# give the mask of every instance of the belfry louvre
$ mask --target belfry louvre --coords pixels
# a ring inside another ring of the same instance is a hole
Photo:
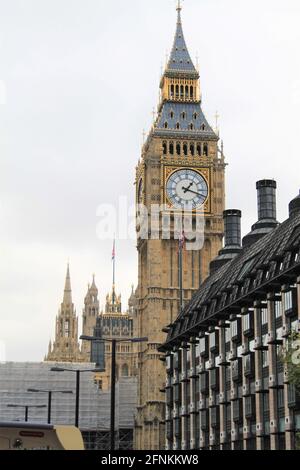
[[[225,246],[211,266],[212,273],[172,325],[168,326],[168,338],[160,350],[165,353],[166,375],[166,417],[166,449],[241,450],[294,449],[296,445],[296,434],[300,427],[300,400],[294,386],[290,384],[287,371],[281,353],[293,331],[299,332],[300,306],[300,195],[291,202],[289,218],[280,225],[276,220],[276,182],[267,180],[257,183],[259,208],[259,219],[241,245],[240,234],[240,211],[225,211]]]

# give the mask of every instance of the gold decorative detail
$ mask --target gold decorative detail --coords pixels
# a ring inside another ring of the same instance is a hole
[[[162,199],[164,203],[168,208],[168,209],[176,211],[177,210],[173,206],[168,199],[166,192],[166,185],[171,175],[175,172],[188,169],[194,171],[200,175],[204,178],[207,184],[208,190],[208,196],[204,204],[200,207],[193,210],[193,212],[203,212],[203,210],[205,214],[211,214],[211,171],[209,167],[191,167],[190,165],[182,166],[175,166],[165,165],[163,168],[163,181],[164,183],[162,189],[163,194],[162,195]]]

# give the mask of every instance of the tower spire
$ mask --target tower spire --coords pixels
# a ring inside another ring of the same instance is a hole
[[[70,271],[70,267],[68,262],[67,268],[67,272],[66,276],[64,292],[63,303],[72,305],[72,291],[71,286]]]
[[[180,0],[178,0],[177,9],[177,23],[175,37],[172,50],[167,67],[167,71],[183,72],[187,73],[191,73],[197,76],[197,71],[193,63],[187,48],[183,32],[181,16],[181,12],[182,8]]]
[[[116,254],[115,247],[115,240],[114,238],[113,247],[112,255],[113,269],[113,276],[112,293],[112,303],[114,307],[116,298],[115,290],[115,258]]]
[[[179,16],[180,18],[180,14],[182,9],[181,0],[178,0],[177,6],[177,10],[179,14]],[[181,21],[181,18],[180,19]]]

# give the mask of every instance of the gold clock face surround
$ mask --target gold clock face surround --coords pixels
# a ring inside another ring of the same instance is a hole
[[[202,171],[194,168],[184,167],[186,168],[176,168],[168,174],[165,180],[165,192],[167,204],[171,207],[178,210],[198,210],[207,208],[207,204],[209,197],[209,183]]]

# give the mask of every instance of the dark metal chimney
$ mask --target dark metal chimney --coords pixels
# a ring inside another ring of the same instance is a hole
[[[276,193],[277,185],[276,181],[272,180],[263,180],[257,182],[256,186],[257,190],[258,202],[258,220],[271,219],[276,221]]]
[[[290,202],[289,207],[289,215],[290,217],[294,217],[296,214],[300,213],[300,192],[299,195]]]
[[[225,247],[236,246],[241,247],[241,220],[242,214],[240,210],[226,210],[223,214],[225,229]]]
[[[227,210],[223,213],[225,232],[225,245],[223,249],[219,253],[218,257],[210,263],[210,273],[212,274],[218,270],[222,266],[230,261],[240,253],[241,249],[241,220],[242,214],[240,210]]]
[[[276,219],[276,193],[277,185],[276,181],[272,180],[262,180],[257,182],[256,186],[257,190],[258,206],[258,219],[257,223],[253,225],[250,233],[246,235],[243,239],[243,247],[247,247],[250,246],[278,226],[278,223]]]

